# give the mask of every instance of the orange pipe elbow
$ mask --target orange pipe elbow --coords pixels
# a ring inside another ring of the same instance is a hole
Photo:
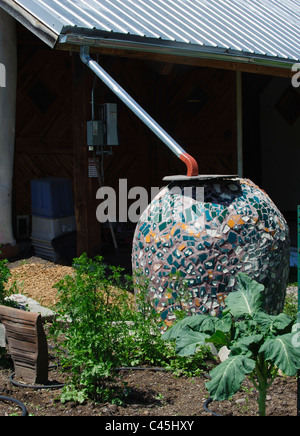
[[[196,161],[192,156],[187,153],[183,153],[180,157],[181,160],[186,164],[187,168],[187,176],[189,177],[198,176],[198,165]]]

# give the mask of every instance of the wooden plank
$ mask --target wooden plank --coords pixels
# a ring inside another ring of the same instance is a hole
[[[21,137],[19,136],[16,140],[16,152],[19,154],[40,155],[41,154],[52,155],[50,154],[72,156],[73,148],[72,140],[72,136],[65,138],[54,138],[56,139],[45,137],[40,138],[32,137]]]
[[[16,378],[22,378],[25,383],[30,384],[46,384],[48,381],[48,349],[46,336],[44,331],[40,313],[29,312],[0,305],[0,320],[4,326],[11,356],[14,363],[15,373]]]

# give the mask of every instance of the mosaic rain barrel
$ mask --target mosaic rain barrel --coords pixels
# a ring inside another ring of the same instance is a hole
[[[265,285],[265,298],[266,310],[272,314],[282,312],[289,269],[289,232],[285,219],[266,193],[249,180],[237,178],[213,179],[173,182],[161,190],[141,216],[136,228],[133,241],[132,260],[133,271],[141,273],[149,282],[149,294],[153,307],[160,313],[162,327],[171,325],[175,318],[175,312],[180,306],[181,283],[178,279],[178,274],[184,281],[188,296],[184,304],[189,313],[196,313],[218,315],[223,309],[226,295],[234,290],[237,272],[244,272],[257,281]]]

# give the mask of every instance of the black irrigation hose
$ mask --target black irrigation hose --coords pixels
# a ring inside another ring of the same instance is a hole
[[[203,407],[205,411],[213,415],[214,416],[224,416],[216,413],[208,409],[209,403],[210,405],[213,401],[212,398],[208,398],[204,404],[204,406]]]
[[[116,368],[115,371],[121,371],[138,370],[145,370],[156,371],[160,371],[165,372],[173,370],[171,368],[170,370],[162,367],[118,367],[120,368]]]
[[[0,396],[0,401],[2,401],[6,402],[6,401],[15,403],[16,405],[20,407],[22,411],[22,415],[20,416],[28,416],[28,412],[25,405],[20,401],[16,399],[9,397],[4,396]]]
[[[52,384],[38,385],[32,385],[21,383],[16,382],[14,379],[14,377],[15,373],[12,373],[9,378],[11,382],[14,386],[25,388],[30,388],[38,390],[41,389],[59,389],[64,387],[66,385],[63,383]]]
[[[52,384],[46,385],[31,385],[15,382],[14,377],[15,373],[12,373],[9,378],[11,382],[14,386],[25,388],[42,389],[57,389],[62,388],[66,385],[65,384],[61,384],[59,383],[51,385]],[[0,401],[6,401],[15,403],[16,405],[20,407],[22,411],[22,415],[20,416],[28,416],[28,412],[25,405],[20,401],[14,398],[4,396],[0,396]],[[48,369],[52,368],[57,367],[57,365],[51,365]]]
[[[43,385],[29,385],[21,383],[16,382],[14,379],[15,372],[14,374],[13,372],[9,378],[12,384],[18,387],[21,387],[37,389],[56,389],[61,388],[65,386],[65,384]],[[161,371],[166,372],[171,370],[161,367],[120,367],[115,369],[117,371],[145,370],[156,371]],[[22,412],[22,416],[27,416],[28,412],[24,404],[18,400],[8,397],[0,396],[0,401],[8,401],[13,402],[21,408]],[[223,416],[208,409],[209,404],[213,402],[212,398],[208,398],[204,404],[203,409],[214,416]]]
[[[52,384],[40,385],[31,385],[23,383],[19,383],[13,379],[15,374],[16,373],[12,373],[9,378],[11,382],[14,386],[25,388],[30,388],[38,390],[41,389],[59,389],[64,387],[66,385],[63,383],[61,384],[59,383],[51,385]],[[162,371],[169,371],[168,369],[160,367],[120,367],[115,369],[115,371],[120,371],[139,370]],[[57,367],[54,365],[49,368],[53,367]]]

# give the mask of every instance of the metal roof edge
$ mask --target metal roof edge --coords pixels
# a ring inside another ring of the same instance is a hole
[[[12,0],[0,0],[0,7],[10,15],[38,37],[45,43],[54,49],[59,37],[60,31],[56,31],[45,24],[41,20],[37,20],[36,16],[35,16],[24,8]],[[36,8],[39,8],[38,4]]]
[[[237,51],[219,47],[218,48],[193,44],[166,41],[162,40],[140,39],[121,36],[120,38],[94,36],[87,36],[79,33],[76,29],[76,33],[72,32],[61,34],[59,38],[58,44],[62,49],[65,44],[68,48],[73,45],[76,46],[87,46],[97,48],[118,49],[132,51],[138,51],[142,52],[176,56],[207,59],[229,62],[236,62],[271,67],[290,69],[298,61],[294,59],[287,59],[265,55],[261,55]]]

